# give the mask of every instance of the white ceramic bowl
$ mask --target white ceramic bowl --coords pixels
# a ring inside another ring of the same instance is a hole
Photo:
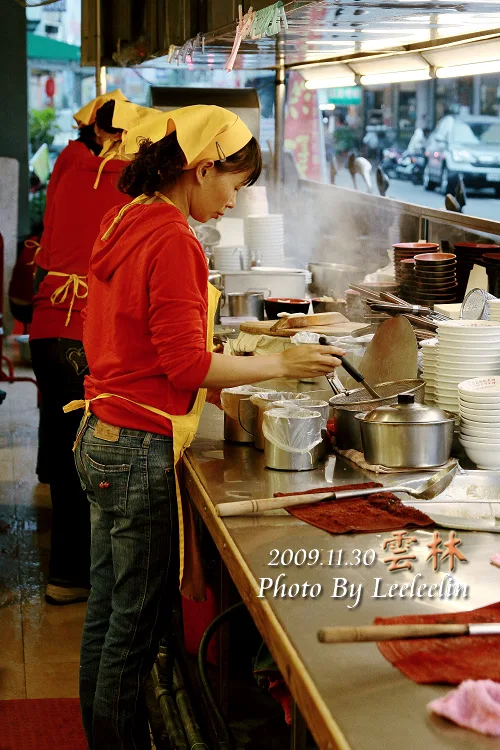
[[[457,334],[461,332],[467,332],[471,329],[476,329],[485,331],[494,329],[498,327],[488,321],[482,320],[452,320],[450,321],[445,321],[439,322],[438,336],[442,333],[446,335],[450,332]],[[500,328],[497,332],[500,333]]]
[[[460,441],[464,448],[468,456],[476,465],[479,469],[494,470],[500,470],[500,443],[490,445],[486,445],[468,440],[460,436]]]
[[[462,406],[467,409],[474,411],[478,411],[488,413],[492,410],[500,410],[500,400],[495,401],[487,403],[483,402],[473,402],[466,399],[459,393],[459,401]]]
[[[498,411],[494,414],[488,413],[490,414],[485,415],[480,412],[474,412],[464,408],[460,405],[460,413],[461,417],[470,421],[478,423],[475,425],[490,424],[496,424],[500,427],[500,411]]]
[[[470,427],[469,425],[461,424],[460,428],[462,432],[467,439],[478,438],[490,438],[494,442],[500,442],[500,429],[494,429],[490,430]]]
[[[460,384],[460,392],[465,395],[490,397],[498,395],[500,398],[500,376],[492,376],[480,378],[482,377],[467,380]]]

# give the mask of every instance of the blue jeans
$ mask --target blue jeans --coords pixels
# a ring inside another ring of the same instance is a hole
[[[165,436],[123,428],[94,434],[99,421],[92,415],[81,435],[75,454],[77,469],[90,502],[91,526],[91,591],[82,639],[80,674],[80,698],[83,722],[90,750],[150,750],[150,739],[143,693],[144,683],[152,668],[160,639],[170,629],[171,615],[176,596],[179,564],[178,543],[178,525],[172,439]]]

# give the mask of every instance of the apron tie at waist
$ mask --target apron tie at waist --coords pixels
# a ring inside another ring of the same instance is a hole
[[[70,321],[75,299],[85,299],[88,295],[88,285],[86,281],[86,276],[80,276],[76,274],[69,274],[60,272],[50,271],[47,276],[57,276],[66,278],[66,282],[56,289],[51,296],[51,303],[54,305],[64,303],[73,285],[71,301],[65,325],[68,326]],[[84,290],[80,293],[80,287]]]
[[[24,242],[24,248],[35,248],[35,252],[32,261],[28,262],[26,265],[30,266],[35,264],[35,261],[40,252],[41,252],[42,248],[40,244],[37,240],[29,239]]]

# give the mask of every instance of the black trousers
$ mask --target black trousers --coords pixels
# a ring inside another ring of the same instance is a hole
[[[81,341],[62,338],[35,339],[30,342],[33,368],[39,385],[44,413],[44,431],[47,444],[47,461],[52,504],[51,548],[49,568],[49,578],[52,583],[62,582],[76,586],[88,586],[90,566],[90,515],[88,499],[81,486],[74,461],[73,446],[82,416],[81,411],[63,414],[63,406],[73,400],[84,398],[83,380],[88,368]]]

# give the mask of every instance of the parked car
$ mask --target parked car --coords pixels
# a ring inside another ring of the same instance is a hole
[[[424,189],[429,190],[439,187],[443,193],[454,193],[460,175],[463,179],[466,187],[477,188],[495,187],[496,196],[500,199],[500,117],[474,115],[466,116],[449,116],[442,118],[430,136],[426,148],[427,163],[424,170],[423,179]]]

